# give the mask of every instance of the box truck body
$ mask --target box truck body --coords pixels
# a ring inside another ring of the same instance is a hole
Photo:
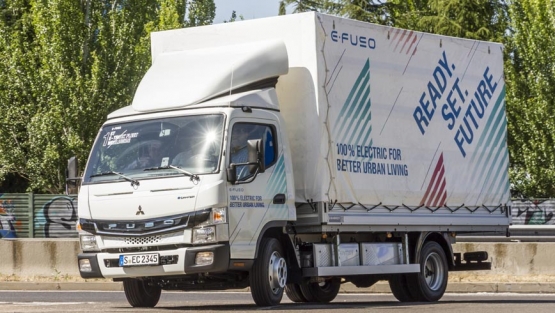
[[[450,249],[458,232],[506,232],[510,221],[510,209],[502,48],[500,44],[447,37],[375,25],[312,12],[264,19],[152,33],[152,65],[139,85],[131,105],[110,114],[97,139],[88,162],[79,195],[79,213],[83,253],[78,256],[82,277],[105,277],[122,280],[129,302],[135,306],[155,306],[161,289],[220,289],[250,286],[255,302],[260,305],[277,305],[285,291],[294,302],[331,302],[343,280],[364,288],[381,279],[389,280],[394,295],[401,301],[437,301],[444,293],[449,270],[487,269],[491,265],[485,252],[469,253],[463,257]],[[156,296],[146,297],[138,291],[151,288]],[[188,157],[180,164],[182,153]],[[163,150],[153,154],[153,147]]]

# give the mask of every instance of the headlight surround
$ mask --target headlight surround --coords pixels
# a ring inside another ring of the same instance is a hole
[[[206,227],[194,228],[193,230],[192,239],[192,243],[194,244],[198,244],[211,243],[216,242],[216,230],[215,226],[204,226]]]
[[[80,235],[80,246],[82,251],[98,251],[99,249],[96,240],[96,236],[92,235]]]

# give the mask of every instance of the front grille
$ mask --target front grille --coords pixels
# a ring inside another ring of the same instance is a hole
[[[191,212],[179,215],[168,216],[149,219],[128,221],[98,220],[79,219],[79,223],[84,230],[93,234],[112,235],[128,235],[132,234],[137,235],[141,234],[146,235],[159,233],[188,228],[192,228],[206,221],[210,218],[211,209],[205,209],[197,211]]]
[[[146,236],[116,236],[106,236],[102,237],[103,245],[104,249],[138,248],[142,248],[150,246],[173,245],[178,244],[182,244],[185,242],[184,233],[182,230],[177,232]]]
[[[161,241],[162,237],[161,235],[157,235],[153,236],[135,237],[125,237],[124,240],[126,245],[141,245],[158,243]]]

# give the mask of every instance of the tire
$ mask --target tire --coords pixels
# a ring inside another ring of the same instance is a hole
[[[335,299],[339,291],[341,283],[341,279],[337,277],[332,278],[322,283],[313,283],[307,282],[300,284],[300,288],[304,296],[308,302],[313,302],[326,303],[330,302]]]
[[[260,250],[251,270],[249,276],[250,286],[252,298],[258,306],[274,306],[279,304],[283,296],[284,289],[287,281],[287,265],[281,245],[277,239],[273,238],[263,238],[260,245]]]
[[[419,301],[430,302],[438,301],[444,294],[447,286],[448,278],[448,267],[446,257],[444,252],[440,245],[436,242],[431,241],[426,243],[425,243],[421,251],[419,261],[421,269],[417,275],[412,275],[408,281]]]
[[[291,301],[299,303],[305,302],[309,302],[308,301],[303,295],[299,284],[295,283],[288,283],[285,288],[285,292],[287,296]]]
[[[398,301],[403,302],[415,302],[419,300],[414,294],[414,293],[410,288],[408,282],[407,276],[415,274],[398,274],[396,275],[392,275],[389,279],[389,285],[392,292],[394,296]]]
[[[136,279],[127,279],[123,281],[124,292],[128,302],[132,307],[154,307],[158,302],[160,298],[162,289],[159,286],[151,285],[144,281]]]

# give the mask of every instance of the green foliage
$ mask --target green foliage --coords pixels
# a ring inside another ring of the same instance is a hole
[[[223,23],[229,23],[234,22],[239,18],[240,21],[244,20],[244,17],[242,15],[238,15],[240,16],[238,18],[236,12],[237,11],[233,10],[231,16],[229,20],[224,20]]]
[[[300,8],[339,15],[353,19],[385,25],[452,36],[483,40],[502,41],[507,24],[507,5],[504,1],[496,0],[364,0],[333,0],[301,1],[285,0],[281,2],[288,5],[292,3],[297,4],[296,8]],[[298,2],[306,3],[301,7]]]
[[[279,8],[278,15],[286,15],[286,8],[290,8],[293,13],[298,13],[312,11],[324,11],[328,9],[328,5],[332,4],[334,2],[331,0],[281,0],[279,4]]]
[[[506,73],[509,138],[508,137],[511,160],[510,173],[512,185],[521,194],[532,197],[555,197],[555,121],[553,117],[555,113],[555,6],[551,1],[533,0],[520,0],[511,2],[510,10],[511,26],[506,43],[507,56],[505,64]]]
[[[213,0],[189,0],[187,10],[188,13],[186,17],[185,26],[187,27],[200,26],[212,24],[215,16],[215,10],[216,8]]]
[[[185,22],[185,2],[176,0],[84,0],[78,1],[56,0],[0,0],[0,113],[0,183],[11,186],[10,181],[17,182],[18,189],[9,188],[13,192],[35,191],[40,192],[61,192],[65,183],[65,168],[68,157],[77,154],[82,169],[97,132],[109,112],[129,104],[139,81],[150,65],[150,32],[193,25],[211,24],[215,8],[213,0],[193,1],[189,4],[189,19]]]
[[[501,42],[507,27],[507,6],[504,1],[494,0],[428,0],[429,11],[417,24],[421,30],[439,34],[472,39],[484,40]]]

